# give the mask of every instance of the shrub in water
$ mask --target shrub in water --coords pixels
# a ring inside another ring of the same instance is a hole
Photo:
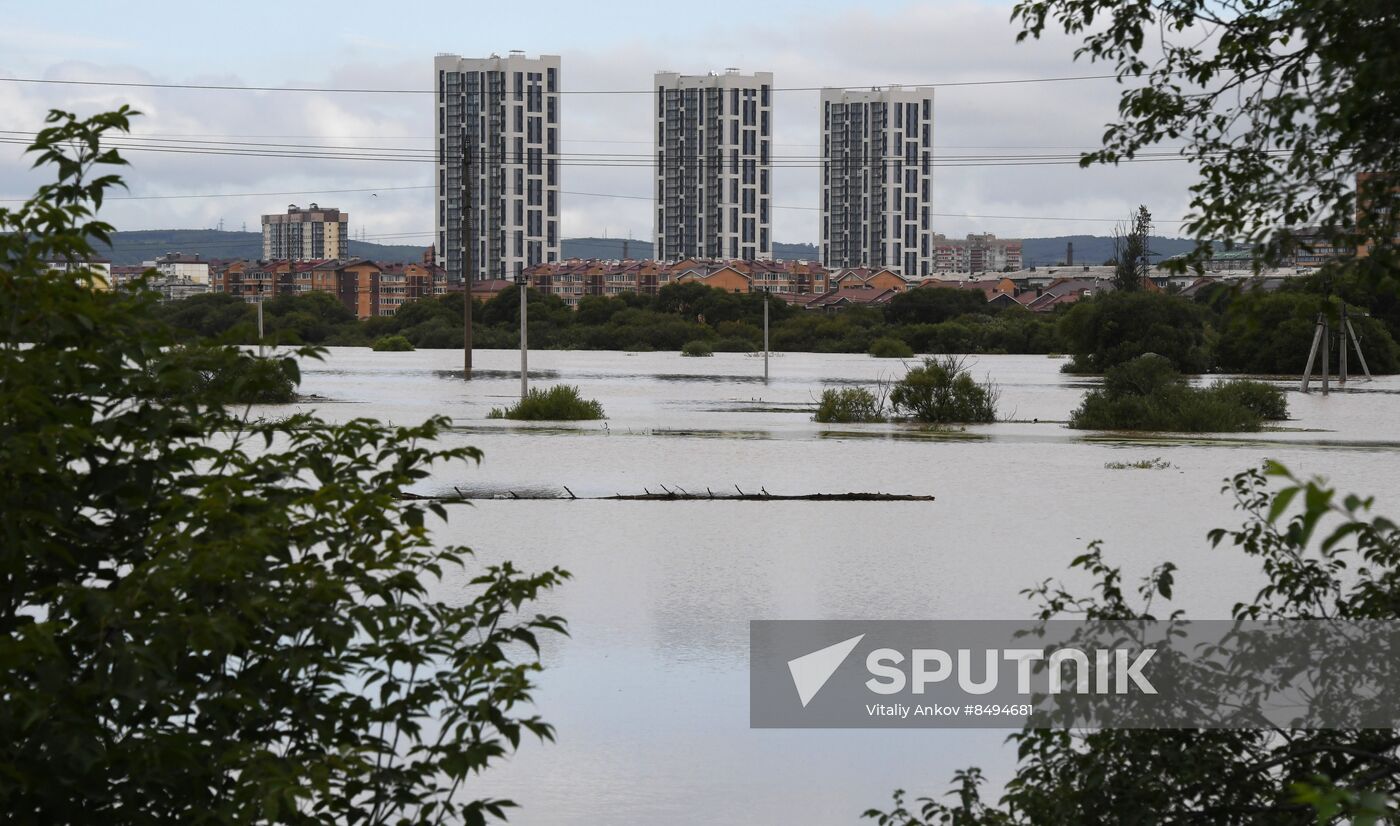
[[[824,423],[864,423],[885,421],[884,403],[866,388],[845,388],[841,389],[827,388],[823,392],[813,421]]]
[[[1284,395],[1275,387],[1265,382],[1237,379],[1217,383],[1212,389],[1219,397],[1233,401],[1257,413],[1265,420],[1283,420],[1287,418],[1287,405]]]
[[[211,403],[230,405],[288,403],[294,401],[300,376],[295,358],[263,358],[241,351],[208,345],[192,345],[170,348],[154,363],[153,368],[163,382],[171,382],[171,395],[177,393],[177,387],[191,387]]]
[[[390,335],[376,339],[372,345],[372,350],[377,351],[402,352],[414,350],[414,346],[407,338],[402,335]]]
[[[525,398],[509,408],[495,408],[490,411],[487,418],[543,421],[594,420],[604,418],[603,408],[599,402],[582,398],[576,386],[558,385],[544,390],[537,388],[531,389]]]
[[[681,355],[691,357],[708,357],[713,355],[713,349],[708,342],[701,340],[693,340],[685,343],[681,350]]]
[[[721,352],[742,352],[744,353],[753,352],[757,349],[749,340],[742,338],[735,337],[731,338],[723,338],[717,341],[714,346],[714,350]]]
[[[997,392],[990,384],[980,384],[971,376],[962,360],[952,355],[926,359],[920,366],[914,368],[895,386],[890,397],[894,409],[915,421],[926,423],[978,423],[995,421]]]
[[[886,336],[875,339],[871,344],[868,350],[870,356],[878,358],[910,358],[914,356],[914,351],[907,343],[900,339]]]
[[[1078,429],[1152,430],[1186,432],[1228,432],[1257,430],[1265,419],[1278,420],[1286,417],[1286,404],[1281,391],[1265,383],[1248,381],[1229,381],[1202,388],[1192,388],[1163,356],[1147,354],[1106,370],[1103,387],[1089,392],[1071,416],[1070,427]]]

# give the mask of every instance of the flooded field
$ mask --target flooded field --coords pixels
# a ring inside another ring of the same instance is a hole
[[[325,361],[304,364],[303,391],[319,398],[305,405],[334,420],[365,417],[405,423],[440,414],[453,419],[451,439],[485,451],[481,467],[446,470],[421,487],[420,493],[562,491],[565,486],[580,497],[672,488],[809,493],[860,491],[934,495],[934,502],[657,502],[491,500],[455,506],[443,539],[471,545],[483,560],[512,559],[528,570],[559,564],[576,576],[544,608],[568,617],[573,637],[549,642],[538,698],[540,713],[558,727],[558,744],[526,743],[514,758],[481,778],[479,792],[516,799],[523,807],[510,822],[526,824],[855,823],[864,808],[884,804],[893,788],[942,794],[954,768],[980,764],[994,782],[1005,778],[1013,756],[1002,744],[1006,732],[755,731],[747,728],[748,621],[755,619],[953,619],[1026,617],[1033,608],[1018,592],[1044,578],[1065,576],[1067,563],[1095,538],[1133,580],[1168,558],[1178,563],[1177,602],[1194,618],[1219,618],[1258,587],[1259,574],[1241,554],[1208,548],[1207,530],[1241,522],[1220,490],[1223,479],[1268,457],[1304,474],[1325,474],[1344,490],[1377,494],[1384,511],[1400,515],[1400,379],[1386,377],[1329,395],[1288,393],[1292,421],[1259,434],[1166,438],[1073,432],[1063,424],[1092,380],[1060,374],[1063,360],[1038,356],[976,356],[972,370],[1000,386],[1003,423],[934,434],[905,425],[819,425],[810,416],[823,386],[890,382],[904,372],[901,362],[854,355],[775,355],[765,385],[761,358],[732,354],[690,359],[667,353],[534,352],[530,357],[533,384],[570,383],[605,406],[607,421],[545,426],[486,419],[489,409],[511,403],[520,392],[516,351],[478,351],[476,380],[462,382],[458,352],[373,353],[363,349],[333,349]],[[1161,469],[1108,469],[1105,464],[1160,458],[1171,465]]]

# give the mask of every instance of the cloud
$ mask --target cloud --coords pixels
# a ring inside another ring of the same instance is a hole
[[[934,83],[1108,73],[1106,67],[1072,63],[1074,41],[1061,35],[1017,45],[1004,7],[941,1],[880,12],[847,9],[769,25],[686,27],[685,34],[594,36],[563,53],[564,86],[570,90],[647,90],[657,69],[696,73],[733,67],[774,72],[776,87]],[[89,113],[127,101],[143,112],[136,133],[182,139],[432,149],[432,96],[211,91],[0,84],[0,129],[37,129],[50,105]],[[1191,170],[1180,162],[1082,170],[1073,165],[996,165],[940,167],[935,171],[935,213],[1021,218],[939,217],[934,228],[951,236],[986,230],[1006,237],[1110,232],[1112,224],[1049,219],[1126,217],[1141,202],[1166,221],[1182,217]],[[566,94],[562,102],[564,152],[572,154],[560,172],[565,192],[619,194],[641,199],[564,195],[563,234],[652,237],[651,96],[644,94]],[[940,164],[961,157],[1091,149],[1115,114],[1119,89],[1114,81],[1097,81],[945,87],[935,93],[935,132]],[[129,152],[132,194],[159,195],[429,186],[434,182],[432,164]],[[256,225],[260,213],[314,200],[350,211],[354,235],[422,232],[412,243],[430,243],[434,203],[430,189],[387,189],[376,197],[369,193],[113,202],[106,216],[122,229]],[[776,241],[815,241],[817,230],[819,126],[816,91],[778,92],[775,102],[775,153],[803,166],[781,166],[774,171],[775,197],[775,210]],[[285,85],[425,89],[432,83],[429,51],[418,61],[398,61],[347,34],[348,57],[328,50],[312,71],[285,77]],[[58,51],[88,52],[86,61],[50,62],[45,76],[68,79],[171,82],[128,64],[105,62],[78,45],[58,43]],[[0,148],[0,197],[31,192],[38,179],[12,146]],[[208,71],[173,81],[244,85],[237,64],[214,61]],[[600,166],[602,154],[627,155],[620,165]],[[303,65],[291,60],[284,71],[297,74]],[[0,56],[0,75],[13,71]]]

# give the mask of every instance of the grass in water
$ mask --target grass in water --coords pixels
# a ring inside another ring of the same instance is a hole
[[[560,421],[595,420],[604,418],[604,411],[599,401],[581,398],[577,386],[557,385],[546,389],[532,388],[525,398],[508,408],[493,408],[487,418],[535,421]]]
[[[1131,462],[1121,462],[1113,461],[1105,463],[1105,469],[1168,469],[1173,467],[1171,462],[1158,458],[1144,459]]]

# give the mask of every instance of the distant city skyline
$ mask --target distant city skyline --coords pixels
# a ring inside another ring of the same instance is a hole
[[[90,112],[128,102],[146,114],[134,125],[144,147],[223,149],[228,141],[286,146],[241,147],[243,156],[129,150],[131,195],[156,199],[109,202],[103,214],[121,229],[236,227],[294,202],[329,201],[358,216],[352,237],[426,246],[435,238],[435,167],[420,160],[434,151],[431,57],[441,51],[475,57],[496,53],[559,54],[568,69],[563,89],[560,236],[654,237],[653,96],[648,91],[656,72],[721,73],[729,66],[774,74],[772,242],[818,243],[820,222],[818,87],[935,84],[1107,74],[1110,67],[1071,61],[1072,42],[1062,37],[1016,46],[1007,3],[874,3],[855,13],[826,2],[744,5],[725,1],[709,5],[706,22],[673,30],[654,23],[655,7],[630,2],[610,7],[606,16],[566,4],[544,4],[526,19],[502,9],[472,9],[471,25],[430,25],[464,17],[461,8],[432,2],[389,15],[351,7],[328,22],[308,9],[278,7],[279,31],[296,32],[295,38],[266,32],[260,3],[248,4],[238,16],[156,1],[148,10],[163,21],[159,31],[101,3],[26,10],[26,21],[0,31],[0,76],[102,81],[422,90],[419,95],[249,92],[0,83],[0,126],[12,140],[39,127],[50,106]],[[1104,124],[1114,118],[1118,87],[1112,79],[939,88],[931,204],[932,231],[955,237],[982,231],[1008,237],[1109,233],[1142,202],[1154,212],[1162,235],[1176,235],[1192,175],[1184,162],[1140,163],[1119,168],[1082,170],[1062,161],[1095,146]],[[0,146],[0,198],[25,197],[37,182],[15,144]],[[376,157],[350,160],[282,158],[324,146]],[[245,44],[236,53],[207,49],[208,31],[217,24],[221,41]],[[275,193],[251,197],[189,198],[181,195]],[[319,32],[319,48],[307,49],[310,32]]]

